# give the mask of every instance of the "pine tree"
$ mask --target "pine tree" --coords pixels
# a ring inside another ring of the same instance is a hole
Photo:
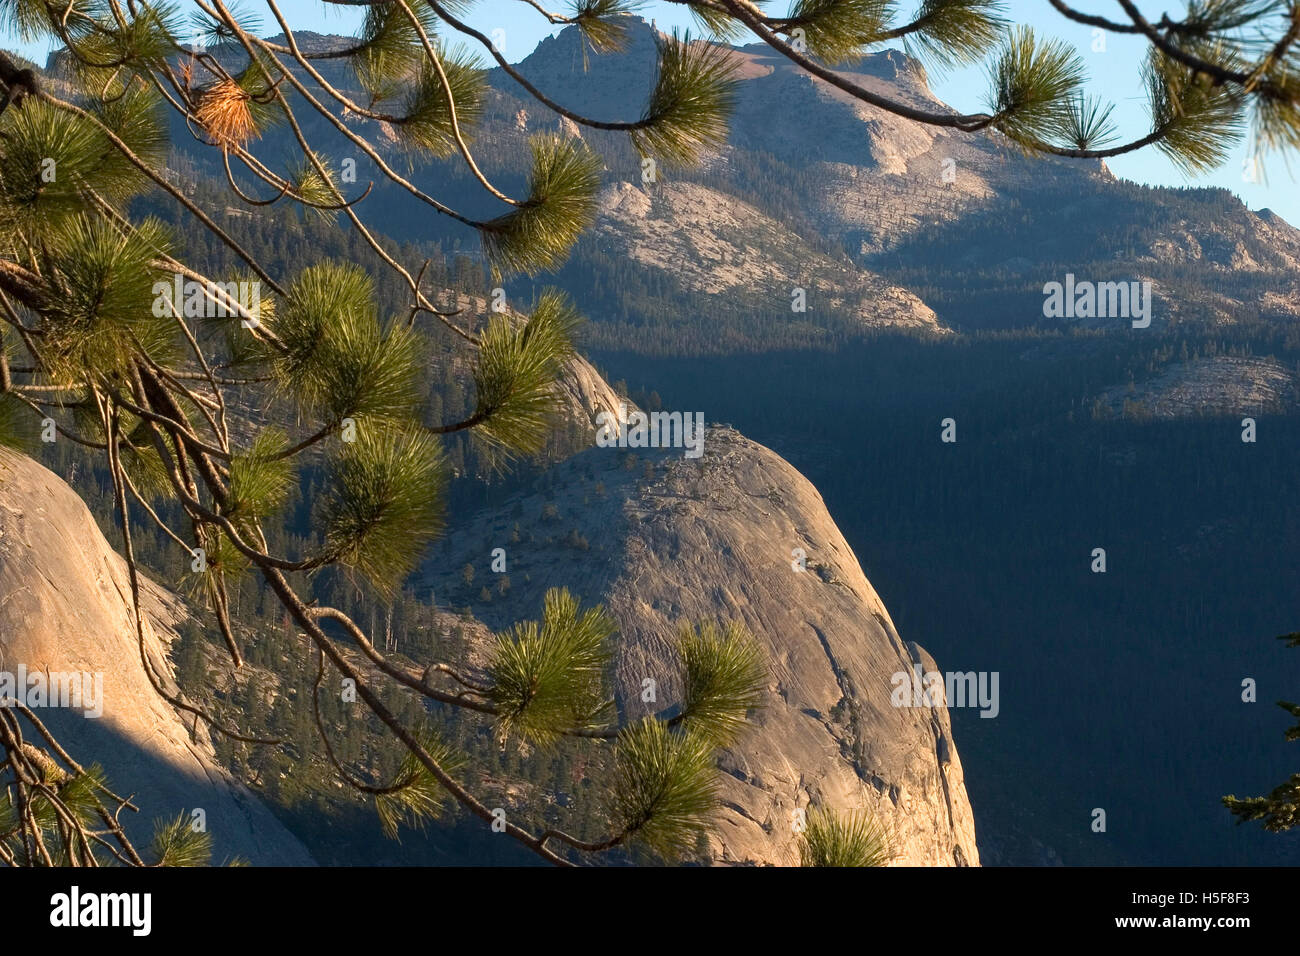
[[[1240,822],[1260,822],[1267,831],[1280,832],[1300,826],[1300,773],[1295,773],[1264,796],[1248,798],[1238,798],[1232,795],[1225,796],[1222,802]],[[1280,700],[1277,705],[1292,717],[1300,721],[1300,704]],[[1293,633],[1278,637],[1289,647],[1300,647],[1300,633]],[[1289,742],[1300,740],[1300,722],[1285,731],[1284,739]]]

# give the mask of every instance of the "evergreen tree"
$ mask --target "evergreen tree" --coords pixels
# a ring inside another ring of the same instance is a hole
[[[1240,822],[1258,821],[1269,831],[1281,832],[1300,825],[1300,773],[1290,775],[1288,780],[1276,787],[1265,796],[1249,798],[1240,798],[1230,795],[1223,797],[1223,803]],[[1300,720],[1300,704],[1282,701],[1277,704],[1292,717]],[[1285,741],[1300,741],[1300,722],[1285,731]],[[1300,632],[1279,637],[1289,647],[1300,647]]]

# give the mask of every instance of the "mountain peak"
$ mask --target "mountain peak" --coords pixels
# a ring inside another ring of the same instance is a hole
[[[571,69],[576,63],[585,66],[602,60],[623,62],[642,59],[653,63],[656,39],[669,35],[657,27],[657,22],[638,15],[625,15],[620,18],[625,30],[626,40],[622,50],[602,54],[593,50],[576,26],[566,27],[556,34],[545,37],[519,65],[539,69],[559,67]],[[889,48],[866,54],[856,61],[845,66],[840,72],[871,76],[893,83],[918,86],[929,94],[927,74],[922,62],[900,49]],[[706,42],[730,48],[745,60],[765,60],[769,68],[800,69],[797,65],[786,59],[774,48],[759,40],[737,47],[703,37],[688,31],[682,35],[699,42]]]
[[[333,53],[355,46],[358,42],[355,37],[333,34],[323,34],[308,30],[298,30],[293,33],[295,41],[299,49],[305,54]],[[266,38],[268,42],[284,45],[288,42],[282,33]]]

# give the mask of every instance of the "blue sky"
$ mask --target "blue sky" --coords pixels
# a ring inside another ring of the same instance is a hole
[[[1269,207],[1294,224],[1300,224],[1300,189],[1295,178],[1300,169],[1293,156],[1275,153],[1261,157],[1252,165],[1253,145],[1247,136],[1222,168],[1194,179],[1187,178],[1154,148],[1108,161],[1115,174],[1142,183],[1164,185],[1218,185],[1234,191],[1253,209]],[[1140,77],[1144,41],[1108,34],[1104,50],[1095,50],[1092,29],[1062,19],[1042,0],[1007,0],[1006,10],[1008,18],[1070,42],[1081,54],[1091,76],[1091,90],[1117,105],[1115,115],[1125,141],[1148,131]],[[476,0],[465,17],[483,32],[503,31],[505,55],[514,62],[525,57],[545,35],[558,31],[522,0]],[[280,9],[296,27],[324,32],[353,32],[362,15],[357,9],[310,0],[279,0]],[[937,76],[931,73],[931,85],[939,96],[959,110],[980,110],[986,83],[980,66]],[[655,19],[660,28],[693,26],[689,13],[680,6],[650,2],[643,7],[644,16]],[[5,30],[0,30],[0,43],[43,63],[46,48],[21,44]],[[265,34],[276,32],[273,19],[257,0],[244,0],[243,9],[260,12]],[[1113,5],[1080,0],[1079,9],[1100,11]],[[1158,15],[1161,5],[1148,2],[1143,5],[1150,15]],[[548,0],[558,10],[565,10],[564,0]],[[1248,179],[1251,168],[1259,170],[1253,182]],[[1181,4],[1167,3],[1172,10]],[[906,0],[899,7],[909,9]]]

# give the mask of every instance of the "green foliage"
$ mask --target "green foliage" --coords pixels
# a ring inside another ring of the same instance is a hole
[[[1018,27],[1008,37],[989,71],[993,86],[989,110],[996,118],[995,127],[1021,146],[1030,150],[1068,135],[1071,129],[1071,105],[1084,78],[1082,62],[1068,45],[1057,39],[1039,42],[1030,28]]]
[[[395,789],[375,794],[375,805],[383,830],[388,837],[395,840],[402,825],[423,829],[427,822],[439,818],[445,810],[447,793],[436,778],[416,755],[407,751],[396,775]],[[427,731],[417,736],[423,748],[444,772],[454,776],[465,764],[462,755],[436,732]]]
[[[1068,123],[1064,139],[1072,146],[1081,150],[1092,150],[1101,147],[1115,136],[1115,128],[1110,118],[1115,107],[1098,99],[1079,95],[1072,99],[1069,104]]]
[[[830,810],[816,809],[808,813],[805,828],[800,841],[801,865],[807,867],[874,867],[886,865],[893,856],[885,829],[869,814],[865,812],[839,814]]]
[[[261,294],[259,285],[259,294],[254,302],[239,303],[239,308],[226,308],[200,320],[205,327],[217,330],[231,367],[245,369],[257,374],[264,374],[269,363],[283,362],[286,355],[265,339],[251,334],[244,324],[253,322],[271,329],[276,329],[277,316],[284,310],[277,309],[277,298]],[[272,378],[283,385],[294,372],[282,367],[272,370]],[[314,395],[305,397],[298,408],[309,415],[317,406],[311,403],[320,397]],[[237,290],[242,284],[259,281],[244,274],[235,274],[231,279]],[[287,356],[290,365],[294,365],[295,359],[294,352]],[[298,358],[302,357],[300,348]]]
[[[50,27],[50,16],[49,12],[53,5],[46,0],[0,0],[0,18],[11,25],[18,38],[26,43],[45,38],[48,34]]]
[[[734,17],[724,8],[712,3],[689,3],[689,9],[694,20],[704,31],[720,41],[731,42],[744,35],[747,26]]]
[[[27,100],[21,109],[6,110],[0,124],[5,148],[0,153],[0,225],[35,242],[51,239],[55,230],[85,213],[87,189],[108,200],[122,202],[137,194],[147,181],[93,122],[38,101]],[[156,94],[137,85],[109,101],[92,103],[90,111],[143,160],[157,163],[166,155],[167,141]]]
[[[139,159],[156,169],[164,165],[171,141],[165,123],[160,95],[151,87],[138,82],[132,84],[118,96],[91,103],[91,112]],[[118,202],[123,202],[137,195],[152,184],[100,130],[95,133],[98,150],[94,157],[95,166],[93,176],[86,182],[106,198]]]
[[[760,646],[740,621],[731,621],[720,627],[709,620],[694,628],[686,625],[678,637],[677,650],[681,661],[683,682],[682,714],[685,725],[717,746],[728,746],[734,743],[746,725],[749,712],[761,706],[768,675],[766,663]]]
[[[644,847],[670,861],[694,853],[700,839],[710,832],[718,804],[714,747],[710,741],[690,730],[674,731],[661,721],[650,718],[628,726],[618,736],[609,815],[618,832],[626,835],[629,843]]]
[[[0,0],[0,14],[16,35],[27,42],[48,41],[52,44],[65,43],[69,45],[55,53],[62,65],[91,96],[110,97],[119,96],[133,78],[163,65],[165,58],[175,50],[175,38],[181,31],[182,20],[175,4],[165,2],[113,8],[103,2],[65,3],[60,0]]]
[[[351,59],[358,81],[375,101],[391,97],[409,75],[416,71],[424,55],[420,33],[405,12],[396,4],[366,6],[364,23],[360,32],[358,49]],[[424,32],[432,41],[437,29],[437,18],[427,4],[417,1],[408,4]]]
[[[84,212],[84,200],[82,191],[86,184],[102,185],[97,176],[99,161],[99,138],[92,126],[79,118],[37,101],[25,103],[23,108],[6,110],[0,122],[0,129],[4,134],[4,149],[0,151],[0,222],[6,247],[17,237],[15,233],[38,238]]]
[[[555,381],[573,352],[572,337],[580,318],[564,294],[551,291],[542,293],[526,321],[507,313],[495,314],[480,337],[473,375],[476,397],[474,438],[488,450],[499,454],[534,453],[542,447],[555,411]]]
[[[129,377],[131,363],[142,348],[157,361],[165,362],[174,355],[177,331],[170,315],[155,316],[155,284],[162,277],[151,261],[169,243],[162,225],[148,220],[126,235],[101,218],[84,216],[66,221],[52,232],[42,271],[50,292],[42,326],[48,361],[56,377],[67,382],[84,382],[112,373]]]
[[[144,495],[168,495],[171,489],[166,465],[160,457],[154,443],[152,429],[142,420],[122,409],[119,413],[119,426],[123,437],[119,447],[120,458],[125,471],[137,490]],[[90,402],[85,404],[85,422],[88,427],[82,427],[82,432],[102,435],[102,422],[89,416]]]
[[[631,138],[638,151],[667,165],[686,165],[696,162],[702,150],[721,147],[727,138],[729,116],[734,106],[737,62],[726,48],[712,44],[692,41],[689,34],[680,37],[675,31],[671,37],[657,37],[658,57],[658,78],[639,127],[631,132]]]
[[[59,798],[67,809],[80,821],[90,821],[94,819],[99,805],[98,795],[106,785],[105,773],[100,765],[96,764],[88,768],[84,772],[70,775],[64,779],[58,789]]]
[[[444,518],[445,459],[435,438],[414,428],[389,428],[372,424],[358,427],[355,442],[345,442],[331,466],[330,482],[320,513],[330,552],[344,565],[361,571],[383,597],[391,595],[416,565],[426,545],[442,531]]]
[[[1254,131],[1256,142],[1264,149],[1300,149],[1300,77],[1296,74],[1300,66],[1300,57],[1266,70],[1264,79],[1258,86],[1259,93],[1254,100]]]
[[[1241,823],[1259,821],[1267,831],[1282,832],[1300,825],[1300,773],[1290,775],[1287,781],[1274,788],[1267,796],[1248,798],[1238,798],[1232,795],[1225,796],[1221,801]],[[1277,705],[1298,721],[1295,725],[1287,729],[1283,739],[1289,742],[1300,741],[1300,705],[1281,700]],[[1289,647],[1300,648],[1300,632],[1279,636]]]
[[[484,224],[480,231],[486,253],[498,268],[532,274],[561,265],[578,238],[594,221],[602,160],[579,140],[541,134],[530,141],[533,163],[528,199],[511,211]]]
[[[192,36],[196,36],[204,40],[207,48],[223,51],[243,48],[235,31],[223,21],[209,15],[206,11],[200,9],[191,14],[191,22],[194,28]],[[223,4],[243,31],[253,35],[264,35],[262,31],[262,18],[256,13],[248,9],[246,3],[239,0],[232,0]]]
[[[417,400],[416,385],[420,371],[415,339],[405,325],[394,323],[386,329],[380,326],[375,307],[373,282],[363,269],[350,264],[323,263],[305,268],[291,287],[273,327],[288,351],[273,367],[284,391],[303,409],[336,424],[345,418],[368,418],[379,422],[408,420]]]
[[[172,821],[161,820],[156,822],[151,851],[157,866],[172,867],[190,867],[205,866],[210,863],[212,850],[212,837],[206,830],[197,832],[185,814],[181,813]]]
[[[1216,84],[1209,77],[1201,76],[1153,49],[1146,64],[1145,71],[1153,128],[1164,132],[1156,146],[1180,167],[1189,172],[1205,171],[1221,164],[1226,158],[1233,143],[1240,137],[1243,127],[1242,111],[1243,101],[1241,91],[1225,84]]]
[[[796,0],[791,10],[789,21],[791,31],[798,30],[809,53],[833,65],[857,59],[864,53],[866,47],[881,41],[887,32],[893,12],[893,0]]]
[[[247,452],[232,456],[229,466],[229,493],[225,514],[237,523],[265,518],[278,512],[283,506],[291,490],[294,479],[292,460],[283,454],[289,444],[283,432],[275,428],[267,428],[258,433]]]
[[[499,709],[498,724],[503,734],[516,734],[536,744],[553,744],[564,731],[592,727],[610,708],[602,677],[610,655],[606,643],[617,627],[600,605],[580,612],[579,602],[565,589],[551,589],[545,594],[542,621],[520,622],[498,636],[488,671],[491,681],[491,698]]]
[[[184,565],[179,577],[179,588],[208,609],[212,609],[225,600],[225,591],[249,570],[250,560],[225,533],[209,525],[200,527],[197,535],[198,547],[202,549],[206,572],[195,573],[191,564]]]
[[[1002,0],[923,0],[915,18],[919,25],[917,31],[905,36],[905,47],[909,53],[939,66],[947,66],[976,62],[1001,39],[1007,28],[1007,22],[1001,15],[1003,8]]]
[[[394,127],[395,132],[408,147],[438,157],[450,156],[458,148],[454,133],[459,129],[463,138],[468,140],[470,132],[481,116],[486,90],[485,75],[470,52],[462,47],[447,52],[437,50],[445,78],[453,96],[449,102],[442,79],[435,67],[425,59],[406,99],[403,118]],[[453,105],[456,123],[452,123]]]
[[[1249,25],[1260,17],[1277,11],[1281,5],[1275,0],[1188,0],[1177,31],[1181,44],[1189,47],[1200,41]]]
[[[1290,775],[1286,782],[1276,787],[1266,796],[1250,798],[1240,798],[1230,795],[1223,797],[1223,803],[1240,822],[1261,822],[1265,829],[1274,832],[1281,832],[1300,825],[1300,773]]]
[[[35,830],[55,866],[83,865],[86,849],[80,837],[69,824],[70,820],[89,833],[102,830],[101,799],[107,792],[104,772],[98,763],[78,773],[68,772],[47,753],[30,744],[22,746],[27,763],[39,769],[43,789],[28,788],[27,795],[30,826]],[[38,853],[30,858],[21,828],[23,818],[14,788],[6,785],[0,792],[0,846],[21,865],[42,865],[45,859]],[[99,865],[112,863],[107,857],[101,857],[97,845],[89,848]]]
[[[326,222],[332,222],[337,214],[337,209],[318,208],[337,204],[339,195],[336,191],[335,177],[328,163],[328,158],[317,154],[312,154],[319,164],[319,168],[305,156],[290,169],[288,176],[294,192],[308,203],[315,204],[305,207]]]
[[[29,410],[13,394],[0,394],[0,446],[21,449],[27,447],[32,437],[32,420]]]
[[[572,0],[570,16],[576,23],[588,45],[599,53],[615,52],[623,49],[626,43],[627,33],[623,20],[632,15],[645,4],[641,0]]]
[[[84,89],[101,96],[117,95],[132,75],[146,76],[149,71],[162,69],[176,49],[178,37],[183,35],[183,20],[175,3],[161,2],[126,9],[118,8],[112,14],[106,6],[92,4],[88,10],[83,6],[78,15],[69,17],[66,30],[74,55],[69,61]],[[51,15],[61,17],[63,11],[52,5]]]

